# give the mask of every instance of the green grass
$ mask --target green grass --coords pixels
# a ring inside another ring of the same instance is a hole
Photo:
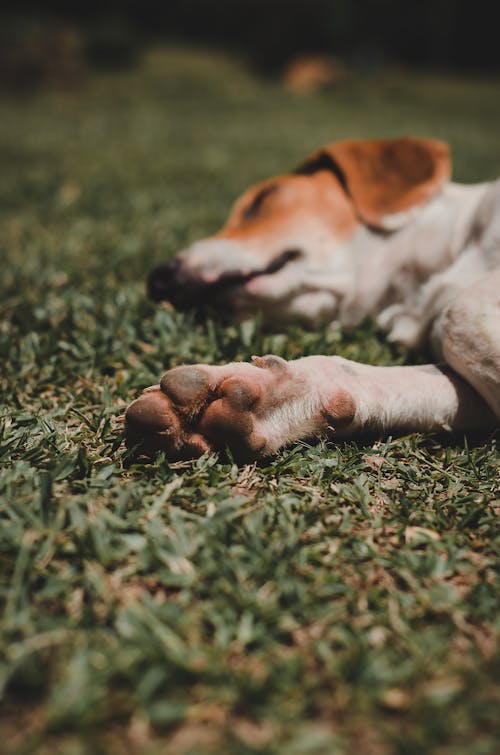
[[[117,75],[93,75],[79,92],[44,92],[28,100],[3,99],[0,109],[1,314],[0,331],[0,497],[2,750],[7,753],[114,753],[255,753],[301,755],[368,753],[485,755],[499,750],[499,593],[498,456],[495,440],[440,439],[415,435],[364,446],[355,443],[299,445],[260,466],[237,467],[228,460],[205,457],[196,462],[170,465],[161,457],[148,466],[133,464],[121,445],[119,416],[128,402],[169,367],[184,362],[247,359],[252,353],[273,352],[286,356],[324,352],[380,364],[406,362],[410,356],[384,344],[369,325],[349,336],[330,331],[268,333],[256,322],[226,327],[152,305],[145,299],[143,281],[150,267],[192,240],[216,231],[234,198],[249,183],[293,166],[316,145],[342,137],[421,134],[444,138],[453,145],[458,180],[483,180],[500,175],[500,81],[421,76],[395,71],[350,81],[334,92],[303,98],[286,93],[275,83],[257,81],[230,59],[175,49],[149,58],[140,69]]]

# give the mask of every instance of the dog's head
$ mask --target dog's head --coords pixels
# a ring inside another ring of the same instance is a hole
[[[352,140],[336,143],[318,150],[293,172],[270,179],[247,190],[235,204],[225,225],[217,234],[194,244],[151,272],[148,282],[149,293],[154,300],[167,299],[180,308],[198,308],[206,304],[231,310],[243,315],[260,310],[267,320],[300,318],[312,321],[335,317],[340,303],[353,281],[352,245],[361,232],[363,246],[369,252],[370,240],[401,229],[438,192],[449,177],[450,167],[448,149],[444,143],[427,139],[403,138],[395,140],[358,141]]]

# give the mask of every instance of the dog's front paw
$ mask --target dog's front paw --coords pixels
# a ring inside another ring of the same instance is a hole
[[[213,367],[206,365],[177,367],[164,374],[159,385],[148,389],[128,407],[126,414],[126,441],[129,446],[138,446],[146,455],[162,450],[169,458],[195,458],[206,451],[229,447],[237,459],[245,460],[255,458],[266,452],[267,439],[259,426],[270,400],[270,394],[276,386],[278,372],[283,379],[288,370],[287,363],[277,357],[257,358],[254,365],[239,363],[222,367]]]
[[[351,421],[354,413],[352,397],[343,389],[330,390],[325,402],[324,377],[316,365],[310,362],[304,367],[305,360],[289,363],[279,357],[268,355],[263,357],[254,357],[253,364],[237,363],[216,367],[205,365],[177,367],[165,373],[159,385],[148,389],[128,407],[126,414],[126,438],[128,446],[137,446],[148,455],[161,450],[171,459],[195,458],[206,451],[229,447],[237,460],[244,461],[270,455],[286,444],[304,438],[313,437],[333,426],[344,426]]]

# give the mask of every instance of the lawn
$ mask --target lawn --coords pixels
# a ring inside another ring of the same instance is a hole
[[[170,366],[203,360],[214,364],[272,351],[284,357],[327,352],[377,364],[405,363],[415,357],[384,343],[369,322],[349,336],[332,330],[268,332],[256,320],[239,325],[204,322],[146,301],[143,282],[149,269],[191,241],[218,229],[232,201],[249,183],[292,167],[319,144],[351,136],[430,135],[451,143],[457,180],[478,181],[500,176],[500,80],[390,72],[352,76],[335,91],[304,97],[285,92],[277,82],[261,81],[229,58],[183,48],[148,54],[138,68],[123,72],[92,74],[76,92],[46,90],[22,99],[4,96],[0,103],[0,383],[3,399],[0,409],[0,585],[1,607],[0,668],[2,751],[10,754],[169,754],[370,755],[491,755],[499,751],[499,464],[495,438],[441,439],[416,434],[365,445],[355,443],[296,445],[263,464],[239,467],[228,458],[203,457],[195,462],[137,464],[122,446],[120,416],[128,402]]]

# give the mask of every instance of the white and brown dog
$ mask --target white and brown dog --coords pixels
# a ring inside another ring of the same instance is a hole
[[[392,339],[411,347],[428,346],[442,364],[398,367],[367,366],[334,356],[312,356],[289,362],[275,356],[253,357],[253,363],[183,366],[172,369],[127,408],[126,433],[129,444],[141,443],[144,451],[164,450],[169,458],[195,457],[206,451],[228,446],[240,460],[269,455],[293,441],[329,434],[342,440],[368,431],[380,434],[414,431],[488,430],[498,425],[500,417],[500,182],[466,186],[451,182],[449,154],[446,144],[428,139],[404,138],[395,140],[343,141],[315,151],[295,172],[278,176],[249,189],[236,203],[225,226],[214,236],[196,243],[150,274],[149,290],[154,299],[170,299],[174,304],[187,307],[206,302],[229,309],[240,317],[258,311],[271,323],[299,319],[312,325],[327,320],[352,325],[371,314]]]

